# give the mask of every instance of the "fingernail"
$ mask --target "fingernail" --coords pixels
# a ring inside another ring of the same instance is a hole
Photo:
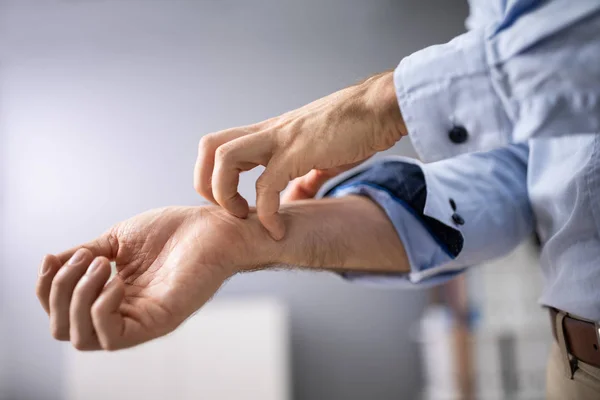
[[[101,261],[99,259],[95,259],[88,268],[88,269],[86,272],[87,276],[88,275],[92,274],[98,270],[101,265]]]
[[[107,290],[111,289],[117,285],[118,281],[118,279],[116,275],[115,277],[111,278],[105,286],[105,290]]]
[[[75,252],[75,253],[71,258],[68,263],[68,265],[73,265],[79,263],[84,257],[86,252],[85,249],[80,249]]]
[[[49,268],[48,257],[47,255],[43,260],[39,270],[39,274],[40,276],[43,275],[48,272]]]

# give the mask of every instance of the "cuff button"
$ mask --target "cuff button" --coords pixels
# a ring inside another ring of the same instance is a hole
[[[452,219],[455,224],[458,225],[464,225],[465,221],[464,220],[459,214],[455,213],[452,214]]]
[[[451,142],[456,144],[460,144],[466,142],[468,138],[468,133],[466,129],[462,126],[455,126],[448,132],[448,136]]]
[[[453,211],[456,211],[457,207],[455,202],[454,199],[450,198],[449,201],[449,203]]]

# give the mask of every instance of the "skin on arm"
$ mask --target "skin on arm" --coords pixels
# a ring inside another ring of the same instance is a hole
[[[286,237],[280,241],[265,240],[273,250],[275,264],[293,265],[310,269],[320,269],[339,272],[389,273],[406,273],[410,270],[404,248],[393,226],[382,209],[369,199],[359,196],[349,196],[344,198],[300,201],[284,205],[281,211],[282,217],[289,228]],[[269,263],[262,259],[259,263],[259,268],[269,267]],[[258,234],[259,223],[251,224]],[[255,213],[249,217],[250,222],[257,217]]]
[[[239,219],[217,207],[170,207],[146,212],[116,225],[96,240],[56,255],[47,255],[42,263],[36,289],[40,303],[49,315],[51,333],[58,340],[69,341],[79,350],[115,350],[134,346],[164,335],[172,331],[209,300],[226,280],[237,273],[284,265],[309,269],[374,273],[401,273],[410,270],[404,249],[391,223],[381,209],[367,198],[349,196],[345,198],[316,200],[292,203],[282,208],[282,215],[290,229],[284,240],[274,241],[262,227],[255,212],[251,212],[246,220]],[[110,274],[110,261],[115,261],[118,273],[107,285]]]

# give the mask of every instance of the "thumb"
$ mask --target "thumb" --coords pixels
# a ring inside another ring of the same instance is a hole
[[[315,196],[323,185],[323,184],[336,175],[330,170],[312,170],[307,174],[292,181],[289,187],[284,194],[282,198],[283,203],[300,200],[311,199]]]
[[[282,202],[286,203],[292,201],[310,199],[314,198],[323,185],[329,180],[344,172],[345,172],[361,164],[364,160],[337,167],[326,169],[313,169],[307,174],[294,180],[282,198]]]

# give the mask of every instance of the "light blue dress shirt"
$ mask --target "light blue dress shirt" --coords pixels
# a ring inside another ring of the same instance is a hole
[[[541,265],[545,282],[540,302],[600,322],[600,0],[472,0],[467,32],[446,44],[429,47],[404,58],[395,71],[394,77],[399,104],[412,141],[423,163],[408,159],[401,160],[420,165],[426,181],[426,199],[424,214],[460,231],[465,244],[456,258],[443,251],[419,218],[389,193],[372,186],[358,184],[336,187],[351,171],[329,183],[322,193],[331,189],[334,196],[360,193],[380,204],[392,221],[406,248],[412,273],[397,278],[350,275],[350,279],[418,287],[443,282],[467,267],[506,254],[536,229],[542,243]],[[447,133],[455,126],[464,127],[468,135],[464,142],[452,141]],[[458,226],[451,216],[454,212],[448,203],[451,197],[465,224]]]

